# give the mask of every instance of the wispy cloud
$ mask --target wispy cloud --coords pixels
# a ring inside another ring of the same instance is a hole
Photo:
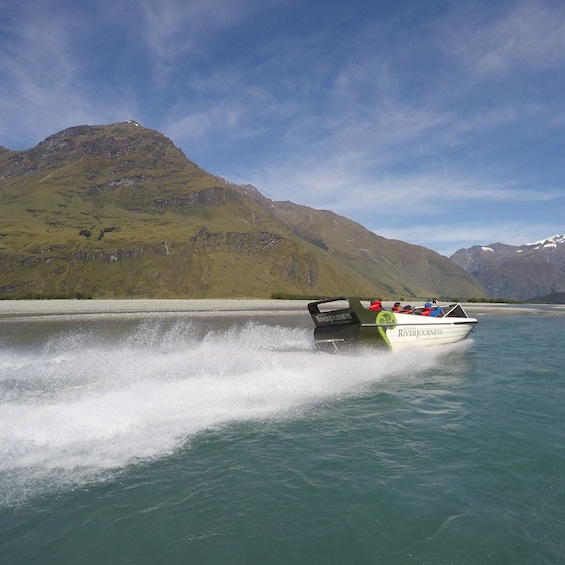
[[[510,9],[506,11],[506,5],[501,5],[500,10],[493,6],[483,14],[472,4],[460,11],[455,11],[443,29],[443,37],[449,37],[448,48],[478,75],[490,75],[500,79],[501,74],[544,70],[562,64],[565,60],[565,14],[561,3],[547,0],[524,0],[509,4]]]
[[[470,173],[465,178],[454,172],[448,175],[437,173],[377,175],[373,172],[359,169],[350,164],[344,165],[338,161],[315,167],[307,163],[299,163],[291,170],[283,166],[278,169],[260,170],[252,181],[262,183],[269,193],[283,197],[283,191],[278,192],[277,187],[284,186],[284,199],[295,199],[313,206],[328,208],[345,215],[357,215],[365,210],[396,210],[400,204],[404,208],[403,217],[407,219],[423,214],[440,215],[454,203],[460,205],[481,203],[487,207],[507,203],[529,205],[545,202],[562,202],[564,195],[561,187],[547,188],[542,191],[522,184],[518,180],[513,182],[502,182]]]
[[[108,89],[94,89],[83,80],[89,63],[81,58],[80,38],[85,32],[85,22],[79,13],[68,13],[49,4],[29,6],[19,4],[2,30],[9,33],[2,42],[2,54],[0,58],[0,71],[3,77],[0,83],[0,113],[3,117],[0,123],[0,134],[17,144],[23,149],[22,143],[24,139],[33,139],[37,142],[43,137],[66,127],[83,123],[98,123],[111,122],[116,114],[135,115],[136,105],[117,97],[111,101],[98,95]]]
[[[407,225],[395,227],[377,225],[367,227],[379,235],[391,239],[396,239],[423,246],[435,250],[439,253],[448,257],[454,254],[457,250],[477,245],[487,245],[495,243],[501,243],[518,246],[527,243],[539,240],[542,233],[544,238],[562,232],[562,226],[549,222],[535,222],[529,225],[519,222],[508,221],[495,224],[488,224],[478,225],[474,222],[461,222],[455,223],[438,221],[432,225],[428,224]]]
[[[213,35],[223,28],[232,25],[244,16],[246,0],[236,0],[229,2],[222,0],[192,0],[188,2],[181,0],[143,0],[131,3],[141,9],[141,19],[143,23],[143,33],[146,39],[147,46],[157,65],[173,63],[176,58],[194,51],[202,52],[209,40],[206,36]]]

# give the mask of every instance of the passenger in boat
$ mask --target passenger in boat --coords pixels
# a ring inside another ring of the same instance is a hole
[[[369,310],[378,311],[383,310],[382,303],[380,299],[376,299],[372,300],[369,306]]]
[[[411,305],[405,305],[402,310],[402,313],[408,314],[412,314],[413,312]]]
[[[420,315],[424,316],[435,317],[441,315],[441,308],[437,299],[433,298],[433,304],[430,302],[426,302],[423,309],[421,310]]]
[[[423,309],[420,311],[420,315],[425,316],[430,316],[430,313],[432,309],[432,303],[430,302],[426,302],[424,305]]]
[[[401,303],[399,302],[395,302],[391,309],[393,313],[394,312],[401,312]]]
[[[433,303],[430,311],[429,316],[432,317],[440,316],[442,313],[441,308],[439,304],[438,299],[434,298],[431,303]]]

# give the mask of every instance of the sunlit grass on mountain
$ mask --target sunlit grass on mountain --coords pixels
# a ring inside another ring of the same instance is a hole
[[[29,293],[82,293],[96,297],[208,298],[213,297],[271,297],[273,293],[322,296],[343,294],[392,298],[399,296],[481,296],[481,290],[467,273],[444,257],[428,249],[382,238],[344,217],[291,203],[270,201],[252,187],[234,185],[197,167],[164,135],[131,122],[103,126],[78,126],[55,134],[28,151],[0,151],[0,293],[18,295]]]

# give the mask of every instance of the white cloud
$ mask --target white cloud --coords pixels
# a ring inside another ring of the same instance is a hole
[[[87,123],[109,123],[137,115],[135,97],[112,96],[115,92],[100,84],[98,88],[93,88],[93,83],[84,81],[84,76],[88,76],[90,61],[82,59],[81,39],[90,25],[94,25],[97,19],[79,11],[69,12],[48,3],[42,5],[24,6],[20,5],[22,12],[11,12],[12,23],[9,27],[9,36],[5,36],[1,46],[0,71],[3,76],[0,82],[0,113],[3,117],[0,123],[0,135],[19,146],[9,148],[18,149],[28,148],[31,144],[24,145],[30,138],[36,143],[48,135],[70,126]],[[127,85],[122,92],[127,91]]]
[[[535,222],[529,225],[518,222],[507,221],[495,224],[487,223],[479,225],[474,221],[467,220],[455,224],[438,221],[432,224],[418,223],[411,225],[400,226],[396,228],[376,226],[367,226],[370,230],[381,236],[391,239],[395,239],[423,246],[434,250],[441,254],[449,257],[462,248],[467,248],[477,245],[487,245],[495,243],[501,243],[518,246],[529,242],[538,240],[558,233],[559,229],[556,225],[551,223]]]
[[[328,155],[326,159],[296,158],[290,167],[286,159],[279,166],[257,170],[252,177],[245,181],[255,185],[272,199],[279,200],[288,199],[307,204],[316,208],[327,208],[349,217],[365,210],[394,210],[399,203],[408,203],[416,215],[422,212],[438,215],[454,203],[492,205],[523,202],[527,204],[553,201],[564,197],[561,187],[550,188],[530,187],[520,180],[506,181],[473,171],[451,170],[431,172],[421,171],[412,173],[378,172],[387,167],[378,161],[372,162],[366,153],[352,151]]]

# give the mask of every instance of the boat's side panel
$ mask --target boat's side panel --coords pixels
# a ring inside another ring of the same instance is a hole
[[[398,351],[410,347],[424,347],[454,343],[465,339],[473,329],[476,323],[475,319],[470,319],[455,323],[446,323],[418,324],[397,326],[393,329],[387,329],[387,335],[392,351]]]

